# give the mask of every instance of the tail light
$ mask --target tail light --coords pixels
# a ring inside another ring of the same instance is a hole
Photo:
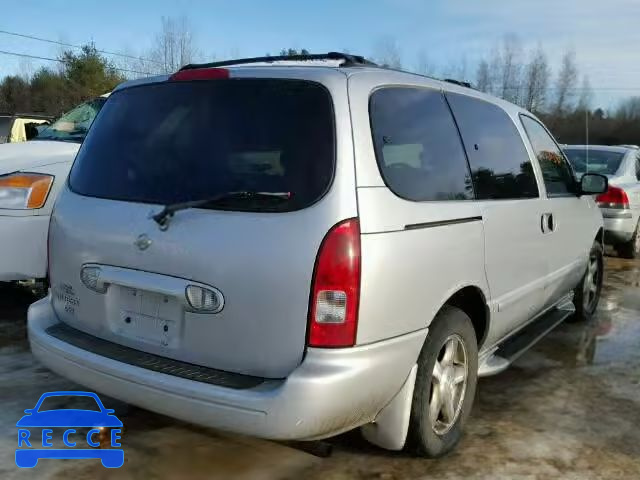
[[[628,197],[626,193],[623,189],[613,186],[609,186],[607,193],[600,194],[596,198],[597,205],[603,208],[629,209],[629,201]]]
[[[358,220],[354,218],[342,222],[334,226],[325,236],[318,253],[312,283],[312,293],[309,314],[309,347],[349,347],[355,344],[357,327],[360,286],[361,254],[360,247],[360,230]]]

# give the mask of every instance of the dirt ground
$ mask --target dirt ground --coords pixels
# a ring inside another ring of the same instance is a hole
[[[414,478],[437,479],[640,479],[640,263],[608,257],[606,282],[597,318],[589,325],[563,324],[503,374],[481,380],[475,406],[463,440],[455,453],[438,461],[413,458],[405,454],[387,452],[368,445],[354,432],[329,440],[334,453],[326,459],[304,452],[315,445],[292,446],[221,433],[187,424],[143,410],[127,406],[101,396],[107,408],[115,408],[126,429],[123,435],[125,463],[121,469],[104,469],[98,460],[41,460],[34,469],[18,469],[14,462],[17,434],[16,421],[47,391],[81,389],[39,365],[30,354],[25,332],[26,308],[33,298],[22,289],[0,286],[0,479],[36,478],[61,480],[122,478],[165,479],[272,479],[393,479]]]

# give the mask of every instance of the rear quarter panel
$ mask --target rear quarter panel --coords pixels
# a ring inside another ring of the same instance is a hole
[[[490,299],[484,264],[484,234],[482,221],[424,228],[406,229],[406,225],[412,225],[461,218],[482,217],[478,203],[467,201],[433,202],[415,202],[402,199],[386,188],[377,166],[369,122],[369,98],[371,91],[382,85],[407,85],[407,75],[388,72],[381,79],[380,74],[361,74],[350,77],[349,89],[356,163],[357,195],[362,237],[362,277],[357,344],[369,343],[404,334],[427,327],[448,298],[463,287],[472,286],[480,288],[486,299]],[[439,88],[439,83],[415,76],[415,86]]]

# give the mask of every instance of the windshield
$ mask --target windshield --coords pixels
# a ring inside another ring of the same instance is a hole
[[[331,98],[325,88],[316,83],[297,80],[256,79],[227,80],[162,83],[126,89],[113,94],[106,104],[80,151],[70,176],[70,187],[77,193],[90,196],[145,203],[170,204],[208,198],[224,192],[244,191],[259,192],[289,192],[291,197],[281,202],[261,196],[235,196],[208,208],[260,211],[285,211],[303,208],[318,200],[328,188],[333,176],[334,150],[334,130]]]
[[[86,102],[78,106],[69,112],[63,115],[54,123],[38,132],[36,140],[47,140],[62,141],[79,142],[83,141],[95,117],[105,103],[106,98],[96,98],[96,99]]]
[[[596,173],[610,176],[615,174],[619,168],[624,157],[625,153],[602,150],[581,148],[569,148],[564,150],[567,157],[576,172],[580,174],[589,173]]]

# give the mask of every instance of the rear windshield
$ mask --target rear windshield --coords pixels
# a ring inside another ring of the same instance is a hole
[[[224,80],[162,83],[125,89],[112,95],[104,106],[80,151],[70,176],[70,188],[77,193],[89,196],[145,203],[164,204],[204,199],[226,192],[244,191],[290,193],[289,200],[274,201],[264,197],[238,198],[215,204],[215,208],[256,211],[288,211],[306,207],[319,199],[327,190],[334,175],[334,134],[333,111],[330,95],[323,86],[309,81],[274,79],[230,79]]]
[[[589,173],[596,173],[606,175],[615,175],[626,153],[600,150],[581,148],[569,148],[564,150],[567,157],[576,172],[580,174]]]

